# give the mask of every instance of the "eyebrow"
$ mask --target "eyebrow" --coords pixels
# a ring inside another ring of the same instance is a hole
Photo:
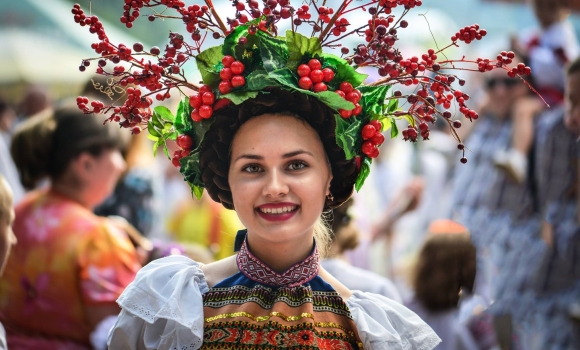
[[[289,158],[302,154],[306,154],[311,156],[314,157],[314,155],[310,152],[303,150],[295,150],[297,151],[290,152],[283,155],[282,158],[286,159]],[[264,158],[262,156],[253,154],[242,154],[233,161],[235,162],[241,159],[242,159],[263,160]]]

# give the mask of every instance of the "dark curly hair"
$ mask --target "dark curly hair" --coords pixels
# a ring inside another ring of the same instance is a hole
[[[274,113],[295,115],[309,124],[319,135],[331,166],[333,177],[331,184],[330,191],[334,199],[326,201],[325,210],[331,209],[339,206],[347,200],[352,194],[358,173],[357,167],[354,159],[346,160],[344,150],[337,145],[335,134],[336,123],[334,111],[314,97],[297,92],[275,88],[262,92],[255,98],[246,101],[239,105],[231,105],[214,112],[215,121],[206,134],[201,146],[200,165],[202,172],[202,179],[211,198],[228,209],[234,209],[232,194],[228,182],[231,143],[236,133],[242,124],[254,117],[269,113]]]

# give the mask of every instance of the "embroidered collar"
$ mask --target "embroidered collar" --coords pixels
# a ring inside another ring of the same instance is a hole
[[[244,240],[241,246],[236,259],[240,272],[253,281],[267,285],[282,287],[295,287],[308,282],[317,276],[319,268],[319,253],[315,245],[310,255],[304,260],[292,266],[283,273],[278,273],[261,261],[250,252],[247,245],[247,240]]]

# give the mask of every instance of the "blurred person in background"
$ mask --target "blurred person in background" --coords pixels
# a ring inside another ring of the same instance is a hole
[[[529,65],[532,71],[531,84],[551,108],[558,108],[564,102],[564,68],[576,57],[580,54],[577,38],[571,23],[568,19],[570,12],[567,0],[529,0],[540,26],[539,30],[529,31],[520,38],[512,38],[512,45],[516,51]],[[497,165],[508,173],[514,179],[519,182],[523,182],[528,172],[528,160],[534,137],[534,115],[546,108],[546,104],[530,91],[530,98],[522,100],[512,117],[515,118],[515,127],[512,136],[512,147],[507,151],[501,151],[496,154],[495,161]]]
[[[476,294],[485,299],[494,318],[494,324],[507,331],[498,335],[498,341],[508,347],[517,345],[522,331],[519,327],[524,313],[530,309],[531,295],[527,295],[528,299],[522,297],[522,289],[529,279],[530,271],[521,267],[534,264],[533,247],[533,236],[537,221],[532,214],[528,184],[514,181],[508,173],[498,168],[495,163],[496,152],[510,150],[515,121],[513,117],[522,100],[528,99],[529,87],[518,79],[509,78],[504,70],[494,70],[487,75],[486,85],[487,99],[480,111],[480,118],[464,141],[465,147],[471,150],[468,163],[456,167],[453,182],[452,219],[466,226],[471,235],[471,239],[477,250],[477,270],[475,288]]]
[[[39,85],[29,85],[26,90],[22,99],[16,108],[17,116],[17,120],[12,127],[15,127],[22,122],[31,117],[41,114],[41,113],[50,114],[50,111],[53,107],[52,99],[50,98],[49,93],[46,87]]]
[[[11,189],[7,181],[0,174],[0,277],[2,277],[11,248],[18,242],[12,230],[12,225],[14,221],[15,217],[13,206],[13,198]],[[5,350],[7,349],[5,329],[0,322],[0,350]]]
[[[565,349],[580,348],[580,324],[573,322],[570,316],[575,317],[575,309],[580,301],[580,234],[579,197],[580,185],[578,168],[579,160],[575,134],[566,127],[566,120],[577,118],[580,113],[580,59],[576,59],[569,67],[567,73],[565,108],[561,107],[545,112],[542,117],[536,124],[536,136],[534,142],[534,159],[533,190],[530,194],[533,200],[535,214],[539,217],[535,246],[533,253],[538,263],[534,265],[521,261],[522,269],[531,269],[533,273],[526,286],[526,293],[533,293],[534,307],[524,320],[529,325],[529,333],[534,335],[534,341],[527,346],[531,349]],[[522,250],[519,255],[527,253]]]
[[[54,113],[30,119],[18,127],[12,140],[11,153],[19,170],[22,182],[28,188],[35,188],[36,182],[47,176],[50,180],[49,187],[30,192],[15,209],[16,217],[13,228],[19,243],[13,250],[8,262],[4,278],[0,282],[0,317],[7,330],[8,345],[11,350],[26,349],[91,349],[89,335],[97,326],[120,313],[115,301],[134,277],[141,265],[135,245],[126,234],[111,221],[93,214],[92,210],[112,192],[116,182],[126,167],[121,154],[122,140],[118,127],[111,124],[103,125],[104,118],[84,115],[75,107],[57,109]]]
[[[9,146],[11,137],[12,127],[16,120],[16,114],[12,107],[4,100],[0,97],[0,175],[4,177],[12,189],[12,194],[14,203],[18,203],[24,195],[24,190],[18,178],[18,173],[9,152]]]
[[[469,234],[466,228],[452,221],[446,220],[441,220],[432,223],[425,241],[419,253],[413,276],[414,295],[405,305],[420,316],[438,335],[443,340],[436,349],[454,350],[459,349],[489,349],[490,340],[494,334],[478,334],[477,339],[469,328],[470,317],[460,319],[460,308],[465,309],[463,302],[472,297],[476,271],[476,250],[470,240]],[[474,310],[467,310],[466,314],[472,314]],[[473,305],[469,305],[469,309],[473,309]]]
[[[332,242],[326,259],[321,262],[322,267],[351,290],[358,290],[383,295],[402,304],[402,299],[395,285],[388,279],[370,271],[355,267],[349,264],[344,254],[347,251],[356,248],[359,242],[359,233],[348,211],[354,202],[352,198],[341,206],[332,210],[332,212],[327,218],[328,224],[332,229]]]
[[[234,245],[235,235],[232,233],[244,228],[234,211],[227,210],[218,203],[211,200],[205,192],[200,201],[189,197],[179,200],[173,212],[167,218],[167,230],[169,234],[175,241],[193,248],[196,246],[204,249],[212,256],[214,260],[219,260],[225,258],[234,254]]]

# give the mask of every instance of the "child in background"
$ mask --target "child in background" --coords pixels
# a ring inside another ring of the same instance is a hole
[[[12,225],[15,217],[13,207],[13,196],[9,185],[5,179],[0,174],[0,278],[2,275],[12,246],[16,244],[17,240],[12,230]],[[7,350],[5,330],[0,322],[0,350]]]
[[[557,107],[563,103],[565,79],[564,69],[571,61],[580,54],[577,39],[571,23],[566,19],[570,12],[565,0],[530,0],[532,6],[537,19],[541,27],[539,31],[513,42],[514,49],[529,62],[529,66],[532,70],[532,85],[550,107]],[[536,96],[531,96],[520,101],[515,105],[513,114],[515,127],[512,136],[512,148],[506,152],[499,152],[496,156],[495,162],[497,166],[505,170],[517,183],[525,180],[528,169],[528,154],[532,146],[534,135],[534,116],[547,106]]]
[[[471,310],[466,312],[472,315],[477,307],[473,307],[472,296],[475,281],[476,267],[476,250],[470,239],[467,229],[460,224],[447,220],[437,220],[430,225],[428,237],[420,251],[413,278],[414,296],[406,305],[426,322],[437,334],[443,341],[436,349],[454,350],[459,349],[488,349],[489,336],[482,334],[476,339],[473,333],[469,328],[470,320],[462,315],[466,313],[462,304],[469,298]]]

